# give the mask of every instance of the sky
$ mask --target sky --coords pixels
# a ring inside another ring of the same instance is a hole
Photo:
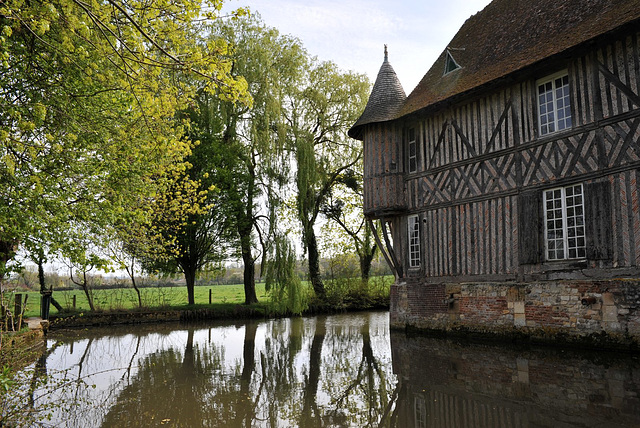
[[[277,28],[281,34],[291,35],[300,39],[310,55],[315,56],[320,60],[334,62],[343,70],[366,74],[373,84],[384,58],[384,44],[388,45],[389,59],[407,95],[412,91],[465,21],[471,16],[484,8],[491,0],[226,0],[223,11],[248,6],[253,13],[258,12],[267,26]]]

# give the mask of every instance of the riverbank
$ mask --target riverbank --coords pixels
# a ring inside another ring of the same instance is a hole
[[[45,348],[45,338],[48,322],[43,322],[39,317],[25,320],[28,327],[18,332],[3,332],[2,337],[2,345],[0,355],[0,368],[7,367],[12,370],[17,370],[33,362],[42,352]]]
[[[287,312],[278,312],[270,305],[265,303],[253,305],[234,304],[197,305],[190,307],[186,307],[159,309],[145,309],[117,310],[86,312],[71,312],[58,314],[50,316],[48,329],[66,328],[83,328],[95,326],[106,326],[151,323],[217,320],[267,319],[288,317],[294,315]],[[313,303],[301,315],[331,314],[369,310],[389,310],[388,300],[374,301],[352,302],[348,304],[336,305]]]

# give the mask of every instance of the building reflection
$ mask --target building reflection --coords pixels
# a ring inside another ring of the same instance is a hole
[[[408,337],[403,333],[391,332],[391,341],[394,373],[398,376],[398,397],[393,427],[429,427],[456,428],[475,427],[588,427],[592,426],[621,427],[640,427],[640,364],[637,358],[627,355],[543,349],[518,349],[504,345],[473,344],[423,337]]]
[[[128,326],[126,332],[97,329],[69,332],[49,340],[50,347],[40,361],[29,389],[31,406],[35,408],[44,400],[57,399],[69,406],[55,406],[52,424],[70,427],[142,427],[158,425],[200,427],[383,427],[387,428],[578,427],[640,427],[640,358],[635,356],[545,349],[518,349],[508,345],[477,344],[441,339],[410,337],[401,332],[389,332],[387,313],[366,313],[219,324],[185,325]],[[41,387],[40,373],[72,380],[68,387],[50,394]]]

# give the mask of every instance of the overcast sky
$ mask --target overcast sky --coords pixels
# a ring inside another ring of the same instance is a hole
[[[276,28],[283,34],[288,34],[299,38],[309,53],[321,60],[331,60],[343,69],[367,74],[373,84],[384,57],[384,44],[388,45],[390,63],[396,72],[407,95],[411,92],[464,22],[471,16],[484,8],[491,0],[225,0],[225,10],[248,6],[253,12],[258,12],[267,26]]]

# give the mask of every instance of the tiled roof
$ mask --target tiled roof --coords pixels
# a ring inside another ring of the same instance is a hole
[[[358,120],[348,132],[349,136],[353,138],[361,139],[360,132],[362,126],[371,123],[388,121],[396,118],[399,111],[406,99],[406,95],[395,72],[388,60],[387,48],[385,44],[385,54],[384,61],[379,71],[373,88],[367,104],[364,111]]]
[[[640,31],[640,0],[494,0],[484,10],[469,18],[397,112],[397,118],[406,115],[505,76],[629,23],[636,22]],[[447,50],[461,68],[444,75]]]

